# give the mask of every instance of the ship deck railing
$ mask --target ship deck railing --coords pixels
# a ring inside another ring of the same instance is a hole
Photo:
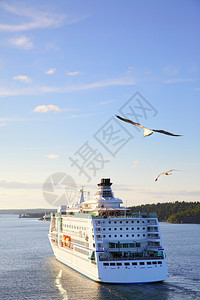
[[[157,217],[156,213],[140,213],[142,212],[134,213],[124,214],[122,215],[114,213],[116,212],[105,213],[101,215],[96,215],[92,213],[77,213],[79,212],[71,213],[64,212],[60,213],[55,213],[51,215],[53,216],[57,215],[58,216],[68,216],[78,218],[96,219],[100,219],[119,218],[157,218]],[[149,223],[149,225],[155,225],[157,224]]]

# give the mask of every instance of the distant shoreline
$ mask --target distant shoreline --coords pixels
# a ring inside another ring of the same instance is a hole
[[[153,204],[149,204],[129,207],[130,211],[134,213],[135,212],[153,212],[157,214],[159,222],[166,222],[178,224],[200,224],[200,202],[179,202],[178,201],[174,202],[161,203]],[[44,214],[49,214],[58,210],[52,209],[40,208],[42,209],[0,209],[0,214],[21,215],[22,218],[43,218]]]

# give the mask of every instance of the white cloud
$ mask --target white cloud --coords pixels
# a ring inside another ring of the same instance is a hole
[[[7,123],[2,123],[4,122],[0,123],[0,127],[4,127],[6,124]]]
[[[50,75],[54,74],[56,70],[57,69],[50,69],[46,71],[45,74]]]
[[[45,155],[46,158],[51,159],[55,159],[59,158],[59,155],[57,154],[48,154],[50,155]]]
[[[26,20],[29,18],[29,22],[25,21],[24,23],[18,24],[0,24],[0,31],[9,32],[26,31],[38,28],[58,27],[62,25],[65,17],[62,15],[51,14],[47,12],[37,11],[33,9],[29,8],[22,7],[22,5],[20,5],[14,6],[10,5],[5,2],[1,2],[3,3],[0,3],[0,7],[9,12],[15,15],[18,15],[25,18],[23,19]]]
[[[51,104],[47,105],[40,105],[36,107],[33,111],[33,112],[46,113],[52,111],[56,112],[60,112],[61,110],[59,107]]]
[[[67,72],[66,75],[71,76],[75,76],[80,74],[80,71],[75,71],[73,72]]]
[[[33,48],[34,46],[33,42],[28,37],[24,36],[19,36],[21,37],[13,38],[8,40],[8,44],[10,44],[10,45],[20,49],[29,50]]]
[[[76,17],[72,17],[61,14],[50,13],[46,11],[36,10],[32,8],[28,7],[25,7],[18,1],[16,6],[3,2],[0,3],[0,8],[4,9],[6,11],[19,16],[24,17],[24,22],[20,24],[0,24],[0,31],[7,32],[12,32],[27,31],[39,28],[54,28],[62,26],[65,24],[73,24],[78,22],[86,18],[88,16]]]
[[[0,87],[0,97],[16,96],[23,95],[34,95],[50,93],[68,93],[76,91],[87,90],[112,86],[129,86],[134,85],[136,84],[134,80],[133,79],[125,78],[120,78],[116,79],[109,79],[96,82],[87,84],[77,85],[73,85],[65,87],[57,87],[43,86],[35,88],[17,89],[18,90],[3,88]]]
[[[14,75],[13,80],[23,81],[21,82],[31,83],[32,82],[31,78],[27,77],[29,76],[21,75],[17,75],[19,76],[15,76]]]

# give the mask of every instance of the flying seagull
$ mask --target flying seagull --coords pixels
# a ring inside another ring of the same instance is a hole
[[[175,136],[183,136],[181,135],[174,134],[163,130],[150,129],[145,127],[138,123],[132,121],[128,119],[123,118],[117,115],[116,116],[116,117],[123,121],[139,127],[143,129],[144,131],[144,137],[148,136],[154,133],[155,132],[161,133],[166,135]]]
[[[178,170],[172,169],[166,172],[160,173],[155,180],[156,182],[160,176],[163,175],[172,175],[172,172],[175,171],[180,171]]]

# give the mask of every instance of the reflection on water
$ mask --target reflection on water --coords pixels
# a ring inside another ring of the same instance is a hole
[[[63,288],[61,281],[62,275],[62,270],[60,270],[56,278],[55,283],[55,284],[59,291],[62,296],[62,298],[63,300],[67,300],[69,299],[67,295],[67,291]]]

